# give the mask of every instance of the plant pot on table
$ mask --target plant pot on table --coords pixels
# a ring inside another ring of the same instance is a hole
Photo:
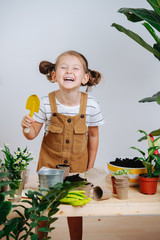
[[[147,177],[147,175],[145,174],[140,174],[139,178],[140,180],[140,192],[144,194],[153,195],[151,194],[156,194],[157,190],[157,185],[159,177],[160,176],[151,177]]]

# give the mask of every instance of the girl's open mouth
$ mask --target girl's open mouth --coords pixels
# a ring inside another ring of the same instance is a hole
[[[75,79],[69,78],[65,78],[64,81],[73,82],[74,80]]]

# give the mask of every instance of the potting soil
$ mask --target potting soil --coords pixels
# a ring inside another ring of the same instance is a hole
[[[136,157],[132,159],[128,158],[120,159],[122,158],[116,158],[115,161],[111,161],[110,164],[117,166],[119,166],[129,168],[142,168],[144,167],[143,163],[139,160],[137,160],[138,158]]]

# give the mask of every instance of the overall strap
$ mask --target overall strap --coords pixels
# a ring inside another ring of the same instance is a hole
[[[88,94],[83,92],[81,92],[81,96],[80,107],[79,114],[86,114],[86,110],[87,104]]]
[[[49,94],[49,100],[51,108],[51,112],[53,113],[56,112],[57,113],[58,112],[57,107],[55,95],[55,91],[54,91],[50,93]]]

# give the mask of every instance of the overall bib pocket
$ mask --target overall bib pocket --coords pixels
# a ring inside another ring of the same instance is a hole
[[[73,139],[74,137],[73,144],[73,152],[78,154],[83,152],[85,149],[88,141],[88,137],[87,133],[88,129],[86,125],[81,125],[83,126],[75,126],[74,129],[74,134]]]
[[[48,128],[49,132],[48,133],[45,137],[45,141],[48,147],[49,147],[54,150],[59,152],[62,151],[63,135],[63,126],[59,125],[55,125],[51,124]]]

